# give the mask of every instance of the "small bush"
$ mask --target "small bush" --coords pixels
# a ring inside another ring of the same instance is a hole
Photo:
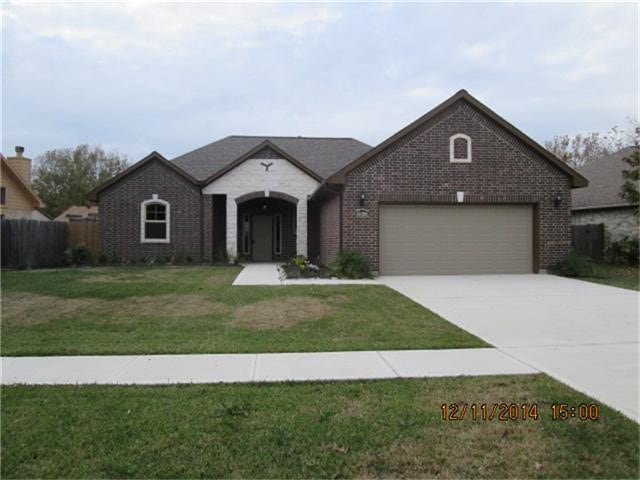
[[[104,266],[108,264],[109,262],[109,257],[104,253],[100,253],[97,258],[97,261],[99,265]]]
[[[75,266],[87,265],[93,263],[93,259],[94,257],[93,252],[84,245],[80,244],[79,245],[75,245],[67,249],[64,254],[66,263],[70,265]]]
[[[154,265],[159,266],[163,266],[167,264],[167,258],[164,256],[157,256],[153,262]]]
[[[370,268],[368,262],[364,256],[359,252],[351,250],[341,250],[337,255],[335,260],[331,263],[330,267],[334,274],[340,278],[356,279],[367,278],[371,278]]]
[[[568,277],[586,277],[594,274],[592,260],[588,257],[581,256],[573,252],[550,268],[551,273]]]
[[[606,250],[606,258],[609,263],[622,264],[635,266],[639,264],[639,239],[626,236],[619,240],[611,243]]]
[[[172,257],[171,262],[174,265],[181,265],[185,264],[186,260],[186,258],[184,252],[178,252]]]
[[[214,252],[213,258],[213,262],[216,263],[225,263],[223,264],[229,263],[229,258],[226,250],[224,249],[219,249]]]
[[[292,279],[293,278],[317,278],[321,276],[321,271],[320,267],[312,263],[306,258],[303,256],[298,256],[291,259],[290,262],[281,266],[286,275],[286,278]]]

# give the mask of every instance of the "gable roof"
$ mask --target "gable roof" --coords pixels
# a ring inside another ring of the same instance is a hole
[[[607,207],[626,206],[630,204],[623,199],[619,195],[623,181],[622,171],[631,167],[621,160],[632,153],[635,147],[627,147],[609,155],[602,157],[579,169],[579,172],[589,180],[589,186],[572,192],[572,209],[606,208]]]
[[[207,184],[222,176],[226,173],[264,149],[270,149],[318,181],[322,181],[323,178],[283,150],[269,140],[265,140],[253,148],[233,161],[217,171],[203,181],[204,184]]]
[[[573,188],[586,186],[588,182],[585,178],[560,159],[480,102],[463,89],[458,92],[407,126],[342,168],[327,179],[326,183],[340,184],[344,182],[345,175],[384,149],[430,120],[460,100],[464,100],[490,118],[503,128],[516,137],[544,158],[571,177]]]
[[[290,161],[295,160],[296,164],[305,171],[313,173],[314,178],[325,178],[371,149],[371,146],[352,138],[292,137],[262,136],[229,136],[177,157],[171,161],[199,181],[208,181],[213,178],[217,178],[222,171],[228,171],[230,164],[236,165],[245,159],[249,158],[248,152],[256,153],[260,150],[259,146],[269,146],[275,150]]]
[[[10,175],[16,182],[25,195],[30,199],[33,203],[34,208],[39,208],[44,207],[44,204],[34,191],[29,187],[18,173],[14,171],[10,164],[6,160],[4,156],[0,154],[0,161],[2,166]]]
[[[150,154],[123,171],[113,177],[107,181],[99,185],[87,194],[87,198],[92,201],[97,201],[99,193],[120,180],[124,177],[132,173],[148,163],[152,161],[157,161],[174,171],[185,178],[190,182],[196,184],[200,183],[194,178],[175,164],[166,159],[166,158],[156,151],[152,151]]]
[[[70,207],[60,214],[54,219],[57,221],[66,221],[68,217],[75,217],[83,219],[85,218],[96,217],[98,214],[98,206],[75,205]]]

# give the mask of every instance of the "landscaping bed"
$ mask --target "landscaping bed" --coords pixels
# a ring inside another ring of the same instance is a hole
[[[360,286],[293,286],[281,287],[259,286],[242,287],[230,285],[241,268],[225,266],[200,266],[196,267],[116,267],[2,272],[2,304],[1,347],[3,355],[58,355],[200,353],[235,353],[483,347],[487,344],[387,287],[374,285]]]
[[[468,377],[378,381],[252,385],[214,385],[146,387],[84,386],[37,387],[17,386],[3,388],[1,408],[2,448],[2,478],[343,478],[347,477],[510,478],[638,478],[638,424],[602,404],[599,420],[551,420],[551,403],[579,404],[593,400],[544,375],[527,376]],[[474,420],[442,420],[441,403],[538,404],[538,420]]]

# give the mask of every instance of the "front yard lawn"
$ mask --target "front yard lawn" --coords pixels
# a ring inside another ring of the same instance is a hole
[[[585,280],[606,285],[634,290],[640,290],[640,272],[638,267],[621,265],[601,264],[593,264],[594,272],[592,276],[580,279]]]
[[[46,387],[14,386],[2,388],[1,418],[2,458],[1,473],[3,478],[292,478],[396,477],[463,478],[639,478],[638,424],[603,405],[599,421],[551,420],[550,403],[577,404],[594,401],[544,375],[516,376],[438,378],[422,380],[244,385],[203,385],[159,387],[71,386]],[[441,417],[441,403],[538,403],[539,420],[478,420],[444,421]]]
[[[2,355],[43,355],[274,352],[483,347],[485,343],[403,296],[384,286],[332,286],[238,287],[230,286],[240,268],[228,267],[126,267],[2,272]]]

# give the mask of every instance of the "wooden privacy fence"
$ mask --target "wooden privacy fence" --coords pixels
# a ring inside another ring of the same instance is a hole
[[[577,254],[590,257],[596,261],[602,261],[604,256],[605,237],[604,234],[604,224],[590,224],[586,225],[572,225],[572,241],[573,249]]]
[[[72,246],[82,244],[84,245],[94,252],[98,252],[98,224],[95,222],[79,222],[75,223],[66,223],[67,245]]]
[[[32,268],[58,266],[64,264],[64,253],[66,249],[74,245],[83,244],[94,252],[98,251],[97,223],[73,223],[19,219],[3,219],[0,223],[0,262],[3,268]]]
[[[59,222],[43,221],[20,219],[13,219],[7,220],[3,219],[0,224],[1,232],[1,266],[7,268],[49,267],[64,264],[64,252],[67,247],[65,223]]]

